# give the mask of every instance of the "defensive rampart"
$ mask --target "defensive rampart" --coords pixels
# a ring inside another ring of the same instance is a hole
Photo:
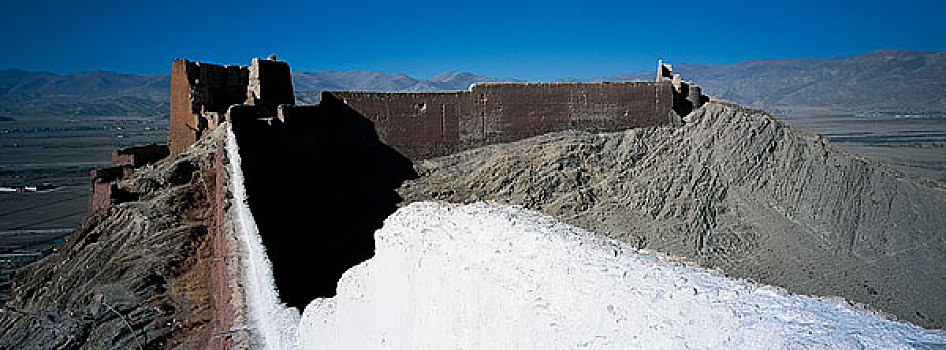
[[[592,131],[613,131],[631,128],[679,123],[679,116],[673,111],[674,89],[669,83],[487,83],[475,84],[467,91],[423,93],[409,92],[381,92],[329,91],[323,92],[322,103],[328,110],[347,109],[372,121],[381,140],[412,159],[440,156],[488,144],[509,142],[547,133],[573,129]]]
[[[170,95],[171,103],[170,125],[168,139],[168,145],[172,154],[179,154],[199,139],[203,132],[213,127],[220,122],[220,117],[230,105],[244,103],[247,99],[247,87],[249,83],[248,66],[219,65],[183,60],[174,60],[172,67],[172,74]]]
[[[371,122],[380,141],[412,160],[445,155],[484,145],[514,141],[551,132],[575,129],[596,132],[625,130],[629,128],[676,124],[680,122],[680,117],[701,104],[703,98],[698,87],[680,80],[669,65],[659,63],[657,81],[621,83],[481,83],[472,85],[469,90],[441,92],[396,92],[324,91],[320,108],[295,108],[289,65],[273,59],[254,59],[251,66],[222,66],[176,59],[172,71],[172,111],[169,144],[172,153],[178,153],[197,140],[204,131],[228,118],[227,113],[229,105],[250,105],[264,107],[260,111],[251,113],[254,118],[277,118],[281,120],[288,114],[296,118],[323,118],[327,115],[343,115],[365,119]]]
[[[170,152],[166,145],[148,145],[144,146],[132,147],[114,150],[112,154],[112,166],[106,168],[90,171],[91,183],[89,205],[89,214],[105,211],[113,202],[129,201],[128,194],[123,192],[116,187],[115,183],[131,173],[137,168],[154,163],[168,156]]]

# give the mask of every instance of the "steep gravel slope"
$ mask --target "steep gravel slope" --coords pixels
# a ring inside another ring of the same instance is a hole
[[[790,292],[824,296],[840,296],[925,327],[945,328],[946,320],[946,191],[934,184],[917,182],[889,169],[832,147],[821,137],[795,130],[764,113],[714,101],[688,115],[684,127],[648,128],[608,134],[569,132],[547,135],[510,144],[498,145],[421,162],[415,166],[420,178],[405,183],[399,191],[405,203],[431,199],[459,202],[487,200],[520,205],[558,217],[566,222],[644,248],[682,256],[706,266],[719,268],[726,274],[787,288]]]
[[[106,212],[88,217],[50,256],[21,270],[15,278],[10,300],[0,311],[0,349],[30,349],[205,348],[211,336],[211,298],[208,285],[211,262],[208,229],[212,221],[215,141],[223,135],[221,127],[185,154],[141,169],[118,185],[132,200],[111,206]]]

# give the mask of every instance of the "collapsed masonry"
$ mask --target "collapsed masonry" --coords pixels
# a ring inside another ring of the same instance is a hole
[[[116,186],[116,182],[126,177],[135,169],[158,161],[167,157],[171,153],[166,145],[148,145],[119,149],[112,151],[112,166],[91,171],[91,193],[89,201],[89,214],[101,212],[108,208],[111,204],[129,200],[134,198],[128,198],[129,194],[123,192]]]

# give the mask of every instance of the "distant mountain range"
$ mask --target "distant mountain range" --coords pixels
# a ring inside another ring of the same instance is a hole
[[[877,111],[946,114],[946,51],[879,50],[868,54],[836,57],[771,60],[752,60],[723,65],[677,64],[674,71],[702,86],[707,94],[757,108],[773,109],[797,107],[832,107],[863,111]],[[170,78],[168,74],[145,76],[102,71],[95,71],[65,75],[17,70],[0,70],[0,115],[130,115],[163,116],[169,113],[169,92]],[[418,79],[402,74],[389,74],[373,71],[294,71],[293,79],[298,101],[302,103],[317,103],[320,90],[436,91],[441,90],[466,90],[471,83],[519,81],[513,78],[491,78],[464,72],[444,72],[430,79]],[[566,78],[555,81],[651,81],[655,72],[647,70],[614,76],[589,79]]]
[[[167,115],[169,111],[169,95],[170,77],[166,74],[147,76],[101,71],[94,71],[64,75],[59,75],[46,72],[31,72],[20,70],[0,70],[0,114],[17,115]]]
[[[708,94],[749,106],[767,109],[798,106],[819,107],[835,107],[866,111],[885,111],[931,113],[946,113],[946,51],[935,51],[878,50],[867,54],[826,58],[778,60],[754,60],[722,65],[680,64],[674,67],[686,79],[701,85]]]

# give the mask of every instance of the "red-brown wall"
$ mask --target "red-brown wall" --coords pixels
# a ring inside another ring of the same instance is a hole
[[[380,139],[411,159],[420,159],[444,155],[488,144],[509,142],[547,133],[572,129],[592,131],[616,131],[630,128],[674,124],[679,120],[673,112],[673,87],[666,83],[487,83],[473,85],[469,91],[439,92],[381,92],[329,91],[323,92],[322,101],[327,110],[345,108],[364,117],[373,123]]]
[[[170,128],[168,138],[168,147],[173,155],[181,153],[196,140],[196,133],[197,127],[195,114],[192,109],[191,92],[191,85],[187,75],[190,61],[178,59],[173,62],[172,67],[170,98]]]
[[[113,150],[112,155],[112,166],[122,166],[126,165],[134,167],[139,167],[148,164],[154,163],[169,156],[169,150],[167,145],[146,145]]]
[[[247,98],[248,70],[247,66],[210,64],[177,59],[172,63],[171,92],[171,106],[170,129],[168,137],[168,146],[172,155],[181,153],[200,138],[202,133],[219,122],[215,116],[225,113],[229,106],[245,102]]]
[[[418,158],[447,154],[454,152],[461,140],[459,130],[460,120],[468,118],[472,112],[468,92],[368,92],[341,91],[323,93],[322,105],[326,107],[326,113],[341,112],[335,108],[348,108],[372,122],[379,138],[409,157]]]

